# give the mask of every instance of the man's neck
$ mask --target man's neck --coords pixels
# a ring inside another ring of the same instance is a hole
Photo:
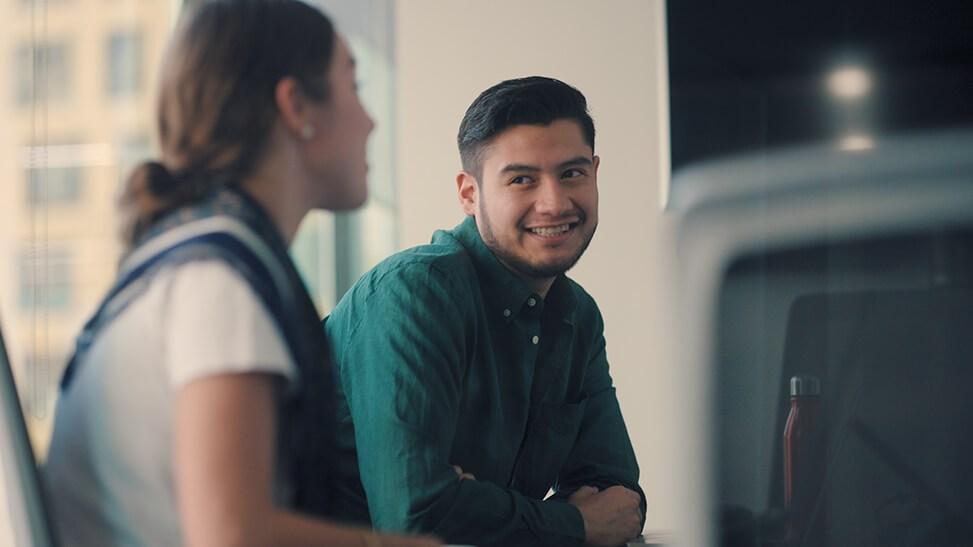
[[[543,299],[545,299],[556,278],[546,278],[541,280],[534,278],[523,278],[530,288]]]
[[[544,278],[539,278],[528,276],[511,267],[501,258],[495,255],[498,261],[510,272],[516,277],[522,280],[529,288],[543,299],[545,299],[548,292],[556,279],[556,277]]]

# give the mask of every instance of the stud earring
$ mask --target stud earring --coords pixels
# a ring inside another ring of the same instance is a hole
[[[307,122],[301,129],[301,136],[304,140],[308,140],[312,139],[315,135],[315,130],[314,126]]]

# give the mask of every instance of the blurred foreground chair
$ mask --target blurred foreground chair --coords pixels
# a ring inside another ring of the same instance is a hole
[[[54,547],[56,543],[45,504],[37,464],[31,446],[5,345],[0,330],[0,462],[2,474],[0,481],[0,509],[6,509],[7,515],[0,515],[0,526],[6,520],[9,524],[9,533],[13,540],[13,547]]]

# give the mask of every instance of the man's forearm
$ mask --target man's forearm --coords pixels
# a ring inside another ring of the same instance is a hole
[[[432,534],[452,543],[474,544],[482,547],[495,546],[532,546],[541,545],[562,547],[581,546],[585,540],[584,522],[577,508],[561,499],[544,501],[531,498],[489,482],[470,480],[458,480],[437,494],[433,502],[424,507],[414,507],[404,522],[392,523],[373,510],[373,522],[380,528]]]

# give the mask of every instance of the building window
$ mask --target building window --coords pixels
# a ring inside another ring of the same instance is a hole
[[[75,204],[79,201],[81,192],[81,168],[76,166],[68,167],[46,168],[28,168],[26,172],[28,205],[35,207],[45,206],[68,205]]]
[[[70,308],[72,296],[72,265],[70,253],[63,249],[49,249],[43,250],[32,249],[21,252],[19,263],[19,298],[21,308],[25,310],[38,310],[65,311]]]
[[[23,44],[18,47],[15,53],[16,58],[14,63],[17,101],[21,106],[33,103],[45,103],[51,101],[64,101],[68,98],[71,85],[70,49],[66,43],[42,43],[40,44]]]
[[[107,80],[109,97],[122,97],[136,95],[141,90],[142,54],[142,38],[138,33],[132,32],[113,33],[109,38],[108,45],[108,69]]]
[[[59,380],[63,373],[67,358],[64,353],[49,354],[52,348],[40,346],[28,349],[24,358],[24,375],[32,380],[30,387],[20,391],[21,398],[28,421],[28,427],[32,427],[31,418],[38,420],[45,420],[52,414],[58,392]]]

